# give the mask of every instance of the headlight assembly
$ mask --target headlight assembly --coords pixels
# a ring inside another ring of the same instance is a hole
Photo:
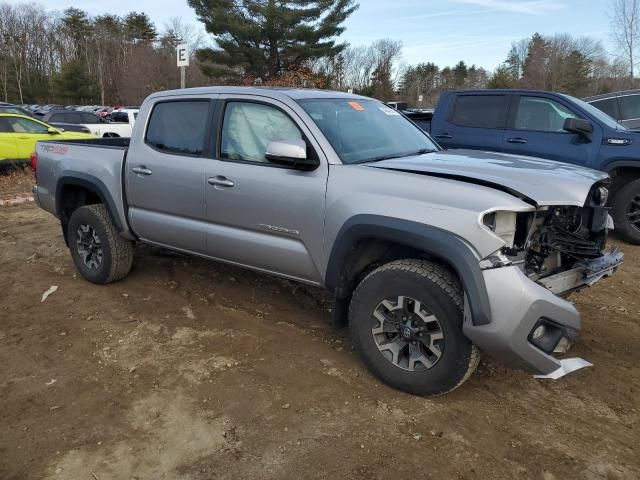
[[[482,225],[504,241],[507,247],[512,247],[514,243],[516,228],[517,213],[510,211],[494,211],[485,214],[482,218]]]
[[[609,194],[609,190],[605,187],[597,187],[593,192],[592,196],[592,200],[595,206],[602,207],[606,205],[608,200]]]

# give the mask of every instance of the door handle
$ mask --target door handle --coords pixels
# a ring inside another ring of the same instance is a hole
[[[529,142],[525,139],[521,138],[511,138],[507,140],[508,143],[517,144],[526,144]]]
[[[235,185],[233,181],[226,178],[227,177],[221,176],[216,176],[214,177],[209,177],[207,181],[210,185],[230,188],[235,186],[233,185]]]
[[[441,133],[443,134],[439,134],[435,135],[436,138],[443,139],[451,139],[454,137],[450,134],[446,133]]]
[[[144,166],[141,166],[137,167],[133,167],[131,172],[141,175],[149,176],[152,175],[152,171]]]

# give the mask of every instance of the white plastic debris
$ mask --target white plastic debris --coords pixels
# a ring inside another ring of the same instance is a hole
[[[42,296],[41,303],[45,301],[51,294],[58,290],[58,286],[51,286]]]
[[[549,379],[556,380],[564,376],[580,369],[594,366],[591,363],[581,358],[571,358],[567,359],[560,360],[561,367],[547,375],[534,375],[534,378],[539,379]]]

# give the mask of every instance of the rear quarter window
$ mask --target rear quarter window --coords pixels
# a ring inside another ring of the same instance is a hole
[[[157,103],[154,107],[150,117],[145,139],[147,144],[161,151],[174,154],[199,155],[203,154],[205,143],[205,135],[210,103],[207,99],[200,101],[170,101]]]
[[[496,129],[503,128],[506,111],[506,95],[461,95],[456,97],[453,107],[450,111],[448,117],[449,122],[462,127]]]

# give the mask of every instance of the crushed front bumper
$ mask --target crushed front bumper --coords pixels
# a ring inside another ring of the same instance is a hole
[[[569,279],[558,279],[545,286],[531,280],[516,265],[484,270],[483,275],[488,293],[491,310],[491,322],[486,325],[474,325],[469,315],[469,311],[465,301],[465,319],[463,329],[465,335],[481,349],[506,365],[513,368],[520,368],[538,375],[551,375],[566,368],[552,353],[561,342],[570,343],[576,336],[581,327],[580,316],[574,305],[556,294],[592,285],[602,278],[612,273],[624,260],[621,252],[614,252],[598,259],[581,264]],[[547,335],[551,335],[547,338],[542,336],[539,341],[535,339],[535,330],[543,324]]]
[[[586,260],[577,264],[575,268],[564,272],[541,279],[539,283],[553,293],[557,295],[563,295],[582,288],[588,287],[593,285],[602,279],[613,274],[624,261],[624,254],[619,251],[614,251],[592,260]]]

